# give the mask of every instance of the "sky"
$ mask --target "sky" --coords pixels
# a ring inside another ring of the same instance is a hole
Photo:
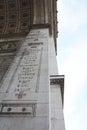
[[[58,53],[57,57],[59,74],[61,75],[63,74],[65,75],[64,102],[64,110],[65,126],[66,130],[87,130],[87,0],[59,0],[58,3],[58,23],[59,21],[58,28],[59,33],[58,38]]]

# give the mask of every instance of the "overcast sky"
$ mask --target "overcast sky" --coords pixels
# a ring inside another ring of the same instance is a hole
[[[65,97],[64,110],[65,122],[66,130],[87,130],[87,0],[59,0],[58,3],[58,14],[59,18],[58,19],[59,23],[59,27],[58,32],[59,30],[58,43],[58,64],[59,74],[64,74],[65,76],[65,92],[64,99]]]

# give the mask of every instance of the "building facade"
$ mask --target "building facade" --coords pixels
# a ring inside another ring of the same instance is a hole
[[[56,59],[57,49],[57,45],[56,40],[58,33],[57,28],[57,1],[55,0],[0,0],[0,130],[65,130],[63,114],[63,106],[64,84],[64,76],[58,74]]]

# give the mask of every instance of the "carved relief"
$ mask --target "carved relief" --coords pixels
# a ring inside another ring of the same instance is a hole
[[[4,75],[8,69],[10,64],[11,64],[12,61],[14,57],[14,55],[8,55],[10,56],[6,55],[2,55],[4,56],[0,56],[0,82],[1,82],[4,76]]]
[[[8,83],[6,83],[7,87],[5,97],[0,105],[0,116],[5,116],[22,115],[27,114],[27,116],[35,116],[36,111],[36,107],[37,99],[33,97],[33,98],[30,99],[29,96],[32,92],[35,97],[38,91],[39,82],[38,84],[40,73],[41,61],[42,57],[43,43],[28,43],[24,45],[20,48],[20,49],[17,55],[17,58],[14,59],[14,62],[16,67],[14,71],[13,72],[12,76],[9,75],[10,82]],[[8,79],[8,75],[7,75],[3,82],[4,82],[7,77]],[[10,75],[10,71],[12,73],[9,68],[8,74],[9,73]],[[3,85],[0,87],[3,88]],[[6,81],[8,82],[7,79]],[[12,96],[12,100],[11,98]],[[25,100],[25,104],[24,102]],[[7,64],[7,61],[6,62]],[[14,64],[13,65],[14,67]]]
[[[20,57],[19,61],[20,62],[16,64],[17,67],[15,72],[14,70],[14,73],[10,80],[10,82],[7,89],[7,93],[11,93],[12,92],[15,99],[17,100],[21,99],[23,100],[30,92],[34,92],[34,93],[38,91],[38,84],[40,69],[41,60],[43,45],[43,43],[28,43],[28,44],[23,46],[19,52],[17,56],[17,57],[19,56]]]
[[[29,28],[33,21],[33,0],[2,0],[4,1],[0,0],[0,34],[16,33],[25,32],[29,32]]]
[[[2,80],[9,67],[12,62],[12,60],[13,60],[16,53],[15,53],[19,47],[20,46],[19,41],[12,41],[8,42],[1,42],[0,45],[0,84]]]
[[[7,53],[12,52],[13,53],[14,52],[18,49],[19,45],[19,41],[11,41],[7,42],[0,42],[0,53]]]

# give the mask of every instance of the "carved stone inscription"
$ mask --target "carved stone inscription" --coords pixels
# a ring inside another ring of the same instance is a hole
[[[11,82],[8,89],[8,93],[11,92],[13,92],[14,96],[18,99],[23,99],[23,97],[28,96],[26,95],[30,93],[28,92],[37,92],[38,90],[38,84],[40,69],[41,56],[43,47],[43,43],[28,43],[28,45],[23,48],[22,55],[20,62],[17,69],[16,70],[16,71],[13,78],[12,77]]]

